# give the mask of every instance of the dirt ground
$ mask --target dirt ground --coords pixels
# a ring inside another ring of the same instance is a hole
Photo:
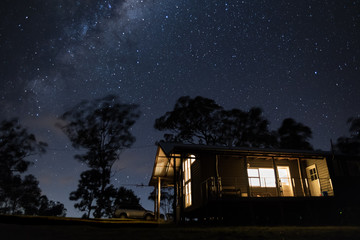
[[[345,227],[333,226],[307,227],[246,227],[241,226],[231,227],[220,227],[212,226],[200,227],[165,225],[147,226],[113,226],[107,227],[103,224],[102,227],[85,225],[36,225],[7,223],[0,223],[0,239],[19,239],[23,240],[28,239],[35,239],[40,240],[44,239],[81,240],[104,239],[108,240],[115,239],[183,239],[191,240],[194,239],[198,240],[203,239],[209,240],[216,239],[226,240],[237,239],[278,239],[282,240],[289,239],[314,239],[318,240],[347,239],[360,239],[360,227],[343,226]]]

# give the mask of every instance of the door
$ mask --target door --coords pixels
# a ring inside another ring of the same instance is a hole
[[[294,196],[293,192],[293,188],[291,179],[289,167],[285,166],[279,166],[278,169],[279,181],[279,185],[281,192],[281,196]]]
[[[315,164],[312,165],[306,168],[307,178],[310,190],[310,195],[313,196],[321,196],[321,189],[320,185],[319,176]]]

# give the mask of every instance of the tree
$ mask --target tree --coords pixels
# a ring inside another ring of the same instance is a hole
[[[337,139],[336,148],[339,150],[343,153],[356,155],[360,154],[360,117],[358,118],[352,118],[354,117],[347,119],[347,123],[351,126],[349,126],[350,137],[341,137]]]
[[[63,217],[66,215],[66,211],[67,211],[63,204],[59,202],[55,202],[51,200],[49,201],[47,197],[44,195],[42,195],[39,200],[40,204],[38,211],[38,215],[43,216],[59,216]]]
[[[124,205],[134,205],[139,204],[140,200],[141,199],[137,197],[133,191],[133,190],[125,188],[126,187],[120,187],[117,191],[114,197],[115,198],[114,202],[114,206]]]
[[[170,214],[171,209],[172,211],[173,202],[174,198],[173,189],[169,188],[161,188],[161,194],[160,198],[161,202],[160,201],[160,206],[163,210],[165,214],[166,215]],[[155,188],[150,194],[148,197],[148,199],[153,201],[157,201],[156,190]]]
[[[7,214],[37,214],[37,210],[41,191],[38,185],[39,183],[33,175],[27,175],[22,178],[20,174],[25,173],[32,162],[26,159],[28,157],[35,154],[40,154],[45,152],[46,143],[37,141],[34,135],[29,133],[26,128],[22,127],[17,119],[13,119],[11,120],[5,120],[0,123],[0,212]]]
[[[210,145],[220,145],[242,147],[266,147],[274,145],[276,141],[268,129],[269,122],[262,116],[262,110],[259,108],[252,108],[247,112],[237,109],[225,110],[213,100],[205,98],[199,96],[193,99],[187,96],[178,98],[173,111],[166,113],[155,121],[155,129],[162,131],[167,131],[164,135],[164,140],[168,141],[188,143],[194,143]]]
[[[78,189],[70,193],[70,200],[76,201],[81,200],[77,203],[73,206],[86,214],[83,215],[85,218],[89,218],[92,210],[96,209],[96,196],[98,196],[101,185],[100,178],[101,180],[101,173],[95,169],[85,171],[81,173],[80,178],[78,185]]]
[[[68,137],[76,149],[85,149],[86,153],[74,156],[81,162],[84,163],[91,169],[97,171],[98,175],[95,180],[93,175],[90,179],[97,188],[95,189],[88,188],[96,202],[94,214],[95,217],[102,217],[108,201],[109,196],[105,194],[109,189],[111,169],[113,165],[119,158],[121,152],[132,145],[135,139],[130,130],[133,125],[139,116],[138,106],[131,104],[123,104],[119,102],[117,96],[110,95],[103,98],[90,101],[84,101],[62,115],[61,118],[65,123],[59,126]],[[83,208],[76,204],[81,210]]]
[[[223,142],[226,146],[245,147],[268,147],[276,145],[276,139],[270,132],[268,128],[269,121],[265,119],[262,115],[262,109],[254,107],[247,112],[238,109],[234,109],[227,111],[221,111],[221,125],[219,128],[219,135]]]
[[[203,143],[209,145],[215,145],[218,141],[217,128],[218,120],[217,116],[222,107],[215,103],[215,101],[210,99],[204,98],[199,96],[193,99],[188,96],[183,96],[178,99],[173,110],[173,111],[165,113],[165,115],[157,119],[156,119],[154,127],[158,130],[163,131],[169,131],[169,133],[165,133],[164,136],[165,141],[169,141],[189,143]]]
[[[281,127],[277,131],[279,139],[279,147],[282,149],[288,149],[309,150],[313,150],[313,148],[309,141],[312,137],[312,132],[310,128],[306,126],[301,123],[296,122],[295,120],[291,118],[286,118],[288,119],[283,120]]]

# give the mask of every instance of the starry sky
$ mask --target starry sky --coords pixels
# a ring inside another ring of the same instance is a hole
[[[77,0],[2,0],[0,4],[0,119],[18,117],[23,124],[41,140],[49,144],[46,154],[32,158],[35,164],[28,170],[38,178],[42,190],[50,199],[62,202],[68,210],[68,216],[82,216],[68,199],[70,191],[75,191],[81,171],[87,169],[73,158],[76,153],[66,136],[55,126],[58,116],[82,100],[100,98],[110,94],[117,94],[123,102],[139,104],[142,114],[132,130],[137,139],[132,148],[124,151],[114,168],[115,172],[112,182],[117,186],[123,186],[133,189],[140,198],[145,208],[152,209],[154,205],[146,199],[152,188],[137,186],[142,184],[147,185],[151,175],[156,151],[155,143],[163,134],[153,129],[154,120],[172,109],[177,99],[183,95],[209,97],[226,109],[237,108],[244,110],[257,106],[262,108],[272,130],[277,129],[285,118],[290,117],[310,127],[314,133],[312,143],[315,149],[330,150],[330,140],[348,134],[346,121],[350,116],[360,117],[360,1],[323,1],[247,0],[242,1],[202,0]]]

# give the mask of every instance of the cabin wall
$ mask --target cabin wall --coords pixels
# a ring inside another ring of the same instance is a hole
[[[206,153],[204,152],[200,154],[199,155],[198,159],[199,158],[201,166],[201,181],[206,181],[208,178],[217,176],[216,175],[216,155],[210,153]]]
[[[219,164],[218,166],[219,176],[221,179],[222,188],[226,190],[231,190],[231,187],[234,187],[233,191],[240,196],[244,193],[248,194],[248,187],[247,170],[245,161],[245,157],[233,156],[219,156]]]
[[[333,196],[335,194],[334,193],[332,185],[330,178],[329,170],[328,169],[326,160],[325,158],[322,160],[307,159],[306,158],[305,163],[306,161],[305,168],[314,164],[315,164],[319,177],[321,190],[322,192],[327,191],[329,196]],[[304,177],[307,177],[306,173],[306,169],[304,172]]]

